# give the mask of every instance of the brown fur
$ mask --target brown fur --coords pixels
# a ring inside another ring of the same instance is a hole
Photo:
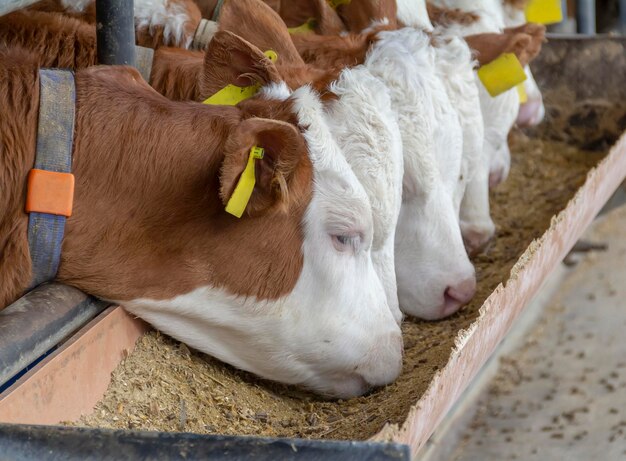
[[[277,14],[260,0],[239,0],[225,3],[220,22],[220,30],[227,30],[236,34],[262,50],[272,49],[278,53],[278,61],[276,67],[282,78],[290,88],[294,89],[309,83],[321,94],[323,99],[334,99],[335,95],[328,90],[328,85],[337,78],[341,69],[329,63],[316,67],[305,64],[294,44],[285,24]]]
[[[126,300],[142,297],[167,299],[205,285],[223,287],[233,294],[271,299],[288,293],[297,281],[302,265],[300,222],[311,195],[312,169],[303,138],[291,124],[254,118],[237,108],[173,102],[163,98],[146,85],[134,69],[118,67],[94,67],[76,72],[77,100],[73,170],[76,180],[73,216],[68,219],[58,280],[103,298]],[[21,49],[0,52],[0,74],[3,78],[2,105],[12,112],[0,124],[3,167],[1,173],[8,192],[0,197],[2,239],[2,305],[14,300],[26,287],[30,273],[26,239],[26,216],[23,210],[25,176],[33,164],[37,107],[37,60]],[[224,202],[245,165],[251,145],[263,145],[267,157],[257,162],[257,182],[250,204],[252,217],[233,218],[224,211]]]
[[[27,8],[32,11],[53,12],[62,13],[67,16],[94,24],[96,21],[96,16],[95,1],[91,2],[85,9],[83,12],[76,12],[66,8],[63,5],[59,0],[42,0]]]
[[[17,298],[29,286],[31,275],[31,264],[27,238],[28,217],[24,212],[24,202],[26,194],[26,180],[28,172],[34,163],[39,97],[38,75],[36,70],[22,53],[0,47],[0,105],[2,112],[0,119],[0,309]]]
[[[285,24],[278,14],[260,0],[238,0],[225,2],[219,24],[220,30],[226,30],[234,33],[263,50],[273,49],[278,55],[278,63],[286,65],[294,65],[301,64],[302,60],[293,45]]]
[[[355,66],[363,63],[368,50],[377,39],[377,33],[388,28],[393,28],[393,26],[378,26],[373,30],[365,34],[355,34],[351,33],[343,35],[325,36],[310,34],[294,35],[292,38],[293,42],[304,61],[322,68],[339,68]]]
[[[275,66],[258,48],[232,33],[227,31],[219,31],[207,47],[204,66],[204,71],[200,78],[200,86],[202,95],[212,95],[228,84],[233,84],[239,86],[247,86],[257,83],[263,85],[281,81],[280,76]]]
[[[346,25],[351,32],[360,32],[371,25],[372,21],[388,20],[391,27],[398,28],[397,15],[397,6],[395,0],[354,0],[345,5],[341,5],[336,9]]]
[[[278,12],[282,18],[289,27],[295,27],[300,25],[312,18],[315,19],[315,32],[321,34],[337,34],[346,30],[345,26],[335,10],[330,7],[326,0],[281,0]]]
[[[530,62],[537,57],[541,50],[543,44],[547,41],[545,36],[546,28],[543,24],[527,23],[514,28],[508,28],[504,30],[504,33],[509,34],[523,33],[529,35],[531,38],[531,42],[526,50],[527,58],[528,62]]]
[[[66,17],[61,14],[56,14],[34,11],[18,11],[0,18],[0,43],[22,46],[34,52],[39,58],[39,65],[43,67],[56,67],[76,69],[93,65],[97,62],[95,26],[74,18]]]
[[[427,3],[427,9],[429,17],[433,25],[446,27],[453,24],[470,25],[478,21],[481,18],[476,14],[472,12],[468,12],[457,8],[443,8]]]
[[[484,65],[492,61],[504,53],[514,53],[517,57],[522,65],[526,65],[530,60],[532,45],[532,38],[528,34],[520,33],[507,34],[487,33],[483,34],[479,34],[463,37],[473,52],[480,66]]]
[[[274,12],[273,16],[264,20],[264,29],[272,33],[265,35],[258,35],[238,26],[239,22],[233,20],[234,27],[257,41],[264,41],[265,49],[272,48],[278,50],[280,56],[278,70],[257,48],[244,45],[238,55],[239,61],[233,61],[230,56],[234,49],[241,45],[242,38],[230,38],[230,44],[224,44],[221,57],[198,52],[174,48],[162,47],[156,50],[151,76],[151,84],[157,91],[173,100],[189,100],[202,101],[222,87],[230,83],[242,86],[254,83],[246,73],[254,72],[254,68],[268,72],[266,82],[258,71],[254,80],[263,83],[279,81],[279,73],[292,89],[309,83],[326,98],[334,97],[326,88],[339,71],[325,71],[305,65],[292,43],[284,25]],[[24,46],[36,53],[40,66],[79,69],[96,64],[95,27],[78,20],[55,13],[30,12],[26,13],[16,13],[0,18],[0,41],[8,44]],[[240,73],[233,77],[217,79],[219,72],[225,71],[230,73],[238,62]],[[214,44],[212,54],[220,48],[219,43],[226,35],[221,34]],[[221,86],[208,88],[208,81],[219,81]],[[250,59],[253,54],[257,61]],[[258,15],[259,21],[264,17]],[[220,66],[215,65],[219,60]]]

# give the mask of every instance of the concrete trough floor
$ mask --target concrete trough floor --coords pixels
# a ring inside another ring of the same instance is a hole
[[[608,244],[607,251],[592,252],[576,256],[578,264],[564,271],[564,279],[548,302],[538,305],[535,324],[509,337],[501,346],[503,350],[495,374],[486,372],[459,403],[449,419],[433,437],[422,458],[430,461],[447,459],[457,461],[518,460],[626,460],[626,322],[626,204],[597,219],[584,238],[589,241]]]

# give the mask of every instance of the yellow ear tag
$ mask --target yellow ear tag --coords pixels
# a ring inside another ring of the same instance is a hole
[[[245,87],[241,87],[231,84],[228,85],[203,101],[203,104],[214,105],[226,105],[233,106],[244,100],[251,98],[257,93],[260,88],[260,84],[259,83]],[[272,50],[264,51],[265,56],[269,58],[274,63],[277,61],[278,57],[277,53]]]
[[[327,0],[327,2],[332,9],[335,9],[341,5],[346,5],[352,2],[350,1],[352,0]]]
[[[561,0],[530,0],[526,6],[525,10],[525,14],[527,22],[530,22],[544,24],[560,23],[563,19],[563,15],[561,5]]]
[[[309,18],[306,22],[299,26],[295,27],[288,28],[288,32],[291,34],[302,34],[314,31],[315,28],[317,24],[316,20],[313,18]]]
[[[524,104],[528,101],[528,97],[523,83],[517,85],[517,89],[519,97],[520,104]]]
[[[240,177],[238,182],[224,210],[240,219],[250,199],[256,182],[255,169],[255,159],[263,159],[264,155],[264,149],[257,146],[253,146],[250,151],[248,161],[246,166]]]
[[[504,53],[494,60],[482,66],[478,70],[478,76],[485,87],[491,96],[495,97],[521,83],[526,80],[526,75],[522,66],[515,54],[511,53]]]

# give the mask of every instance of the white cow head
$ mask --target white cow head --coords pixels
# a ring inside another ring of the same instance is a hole
[[[333,139],[319,98],[309,87],[303,87],[290,94],[283,83],[263,89],[266,98],[284,100],[292,106],[306,141],[313,170],[312,196],[301,223],[303,265],[294,287],[288,294],[277,299],[260,299],[254,296],[241,296],[216,286],[203,286],[169,300],[139,299],[123,302],[126,308],[177,339],[235,366],[272,380],[305,386],[320,393],[340,397],[358,396],[373,386],[388,384],[396,378],[401,369],[402,341],[400,328],[389,307],[383,287],[374,269],[371,254],[373,234],[372,211],[367,195]],[[268,277],[273,270],[284,271],[290,268],[272,267],[272,260],[259,262],[267,265]],[[254,247],[249,252],[254,257]]]
[[[401,30],[378,33],[378,40],[368,54],[366,65],[371,72],[385,82],[390,91],[393,108],[397,114],[402,137],[404,160],[404,170],[402,205],[396,233],[396,271],[400,306],[403,312],[427,319],[437,319],[454,313],[473,296],[475,288],[474,271],[463,246],[454,196],[460,176],[462,152],[462,132],[458,117],[436,72],[434,52],[427,35],[410,27]]]

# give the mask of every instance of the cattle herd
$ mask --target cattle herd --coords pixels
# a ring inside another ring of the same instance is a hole
[[[507,178],[511,160],[506,138],[512,126],[538,124],[544,116],[542,98],[528,67],[544,40],[545,26],[525,22],[525,0],[286,0],[134,0],[137,45],[155,49],[145,80],[134,67],[96,65],[96,20],[93,0],[44,0],[0,19],[0,307],[10,304],[31,285],[34,264],[29,249],[29,219],[24,202],[44,117],[40,117],[40,68],[69,68],[74,72],[75,110],[71,171],[75,179],[72,212],[66,223],[56,280],[120,305],[164,332],[227,363],[272,380],[299,385],[329,396],[352,397],[393,381],[401,371],[403,347],[400,325],[404,315],[433,321],[451,315],[473,298],[477,281],[469,256],[481,251],[495,232],[489,209],[489,191]],[[522,83],[508,86],[495,95],[479,77],[480,71],[504,56],[514,56],[528,78]]]

